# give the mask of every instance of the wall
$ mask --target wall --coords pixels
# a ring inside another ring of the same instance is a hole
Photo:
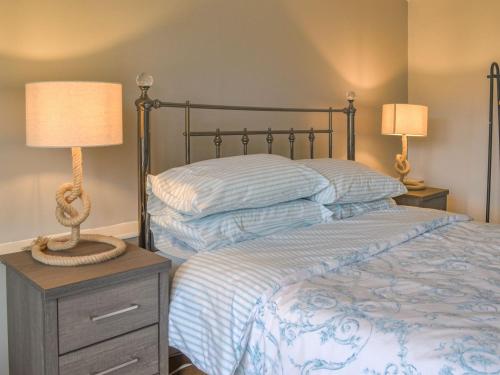
[[[429,185],[449,188],[451,192],[449,206],[452,210],[468,213],[478,220],[484,220],[486,181],[489,82],[486,78],[491,62],[500,60],[500,52],[498,48],[500,2],[496,0],[410,0],[409,8],[409,99],[411,103],[428,105],[430,110],[429,137],[410,140],[410,158],[414,167],[414,175],[424,177]],[[500,222],[500,210],[498,146],[495,146],[492,192],[492,217],[494,222]],[[498,144],[496,129],[494,141]]]
[[[155,83],[150,95],[174,101],[280,106],[345,106],[345,91],[355,90],[358,96],[357,133],[358,159],[381,170],[391,171],[392,158],[399,146],[397,138],[379,136],[380,105],[387,102],[405,102],[407,98],[407,3],[403,0],[315,0],[311,1],[275,0],[236,1],[232,0],[176,0],[170,1],[152,0],[145,6],[137,6],[137,1],[125,0],[51,1],[26,0],[0,3],[0,22],[3,26],[0,41],[0,243],[33,237],[41,233],[56,233],[62,230],[54,218],[54,191],[60,183],[70,178],[70,154],[68,150],[25,148],[24,113],[24,84],[31,81],[50,80],[97,80],[122,82],[124,89],[124,144],[120,146],[84,150],[84,183],[93,200],[93,212],[84,227],[90,228],[130,221],[136,219],[136,137],[134,100],[138,94],[135,84],[135,75],[144,70],[154,75]],[[153,113],[155,134],[169,135],[154,142],[154,170],[158,171],[182,163],[181,113]],[[324,125],[324,117],[246,116],[193,113],[194,129],[203,125],[226,127],[234,123],[262,128],[272,125],[302,127]],[[0,293],[0,374],[6,374],[5,298],[3,286]],[[342,117],[336,117],[336,155],[341,157],[345,149],[345,127]],[[211,140],[195,142],[196,158],[212,156]],[[236,152],[236,144],[226,139],[223,144],[225,155]],[[264,150],[265,141],[251,140],[251,152]],[[320,155],[326,155],[325,139],[319,141]],[[3,285],[4,270],[0,268],[0,280]],[[283,150],[287,143],[284,139],[279,147]]]

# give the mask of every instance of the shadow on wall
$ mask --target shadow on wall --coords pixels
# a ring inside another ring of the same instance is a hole
[[[398,0],[389,0],[375,5],[369,0],[357,2],[333,1],[306,3],[299,1],[273,1],[237,2],[226,0],[153,2],[139,9],[133,1],[82,2],[77,5],[59,1],[42,9],[36,0],[2,4],[0,13],[5,25],[15,22],[16,27],[7,27],[13,34],[3,35],[0,41],[0,103],[6,110],[0,111],[0,164],[3,170],[0,185],[0,206],[10,214],[0,216],[0,243],[62,230],[53,219],[53,193],[59,184],[70,177],[69,150],[32,149],[25,147],[24,116],[24,84],[31,81],[52,80],[88,80],[121,82],[124,87],[124,146],[84,150],[84,168],[86,187],[94,201],[94,210],[86,225],[94,227],[132,220],[136,218],[136,134],[134,101],[138,94],[135,84],[135,75],[144,70],[154,75],[156,83],[151,90],[152,96],[175,101],[191,100],[196,102],[279,106],[345,106],[345,91],[355,90],[358,96],[357,131],[358,160],[392,173],[392,158],[400,142],[379,135],[380,107],[384,102],[406,101],[406,2]],[[170,122],[176,115],[155,113],[154,169],[160,170],[183,163],[182,124]],[[193,126],[246,126],[250,128],[267,128],[269,119],[253,122],[246,118],[226,119],[215,115],[211,118],[200,118]],[[284,128],[318,126],[320,119],[298,118],[272,120]],[[345,152],[345,125],[336,120],[337,157]],[[195,150],[194,159],[212,156],[211,141]],[[326,155],[326,142],[320,143],[319,154]],[[228,138],[223,146],[230,150],[236,148]],[[251,152],[257,151],[256,142],[250,144]],[[170,121],[159,130],[162,119]],[[402,17],[393,16],[398,9]]]

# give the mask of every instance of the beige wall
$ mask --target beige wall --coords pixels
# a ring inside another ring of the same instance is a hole
[[[499,40],[500,26],[498,19],[500,4],[499,0],[410,0],[409,5],[409,99],[411,103],[428,105],[430,110],[429,137],[410,140],[410,158],[414,167],[414,175],[425,178],[429,185],[450,188],[450,209],[468,213],[478,220],[484,220],[486,178],[489,82],[486,78],[491,61],[500,60]],[[493,221],[498,222],[500,218],[500,209],[498,150],[496,145],[494,157],[494,172],[492,209]]]
[[[141,71],[151,72],[156,80],[151,95],[174,101],[191,100],[197,102],[281,106],[345,106],[345,91],[355,90],[358,96],[357,139],[358,159],[380,169],[390,171],[392,158],[399,146],[397,139],[379,136],[380,105],[387,102],[407,100],[407,5],[405,0],[317,0],[309,1],[273,0],[149,1],[141,5],[136,1],[126,0],[48,1],[18,1],[0,3],[0,130],[0,243],[28,238],[44,233],[55,233],[63,231],[53,217],[55,188],[70,177],[70,154],[68,150],[25,148],[24,111],[24,84],[31,81],[50,80],[95,80],[122,82],[124,87],[124,145],[114,147],[84,150],[85,186],[93,200],[93,212],[84,227],[98,227],[136,219],[136,139],[134,99],[138,96],[134,77]],[[168,126],[162,131],[152,129],[157,133],[168,133],[170,138],[155,142],[155,171],[182,163],[182,144],[180,116],[175,112],[154,116],[157,126],[162,119]],[[318,126],[325,123],[324,117],[249,117],[245,120],[233,114],[226,116],[194,114],[195,126],[238,123],[261,128],[277,124],[286,127]],[[0,364],[6,365],[4,299],[0,303],[0,340],[4,340],[0,356]],[[342,118],[337,118],[338,156],[345,150],[345,131]],[[211,155],[206,143],[196,143],[199,157]],[[235,147],[225,140],[226,151],[235,152]],[[264,150],[262,141],[260,148],[252,141],[252,151]],[[0,279],[3,284],[4,270],[0,268]],[[326,152],[324,139],[321,154]],[[7,371],[0,366],[0,374]]]
[[[29,1],[3,2],[0,6],[0,21],[4,27],[0,39],[0,164],[2,177],[0,181],[0,243],[61,231],[61,226],[53,219],[54,192],[60,183],[70,178],[70,151],[25,147],[24,112],[24,82],[44,80],[97,80],[121,82],[124,86],[125,133],[123,146],[83,150],[85,185],[93,200],[93,211],[85,226],[97,227],[136,219],[135,109],[133,102],[137,95],[134,78],[138,72],[147,71],[154,75],[156,82],[151,94],[168,100],[219,103],[319,106],[344,106],[345,91],[352,89],[358,93],[358,158],[379,168],[388,167],[392,152],[384,151],[397,149],[397,141],[379,136],[378,115],[380,103],[406,99],[407,86],[406,31],[406,4],[404,0],[362,1],[191,1],[149,2],[147,7],[137,7],[137,1]],[[178,114],[154,116],[168,121],[168,138],[155,143],[156,170],[182,163],[181,123],[175,122]],[[317,125],[319,120],[285,117],[283,126]],[[234,115],[229,118],[211,116],[204,119],[195,114],[194,121],[209,123],[239,121]],[[336,138],[344,149],[343,122],[336,127],[342,133]],[[268,120],[260,119],[259,127],[267,127]]]

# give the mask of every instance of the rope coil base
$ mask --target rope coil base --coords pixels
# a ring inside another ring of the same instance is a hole
[[[32,257],[42,263],[55,266],[73,266],[93,264],[104,262],[119,256],[126,251],[126,246],[125,242],[115,237],[93,234],[80,234],[80,239],[108,244],[115,247],[111,249],[100,253],[80,256],[67,256],[51,255],[47,251],[48,247],[47,245],[52,242],[65,242],[71,239],[70,235],[50,240],[46,237],[38,237],[31,246]]]
[[[82,156],[80,147],[72,147],[72,169],[73,179],[72,183],[65,183],[57,190],[56,195],[57,208],[56,209],[56,218],[61,224],[67,227],[71,227],[71,234],[63,237],[52,239],[45,237],[38,237],[29,248],[32,253],[32,257],[38,261],[45,264],[57,266],[74,266],[92,264],[103,262],[119,256],[126,251],[126,246],[125,242],[115,237],[93,234],[80,235],[80,224],[84,222],[89,215],[91,206],[90,199],[82,187]],[[109,244],[115,248],[100,253],[78,256],[66,256],[52,255],[45,250],[50,250],[54,252],[74,248],[81,239]],[[82,201],[83,209],[81,213],[71,205],[77,198]]]

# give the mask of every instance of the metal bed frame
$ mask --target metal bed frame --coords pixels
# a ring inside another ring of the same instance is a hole
[[[485,220],[488,224],[490,221],[491,187],[492,173],[492,160],[493,138],[493,129],[494,107],[497,106],[498,125],[499,129],[498,136],[499,151],[500,149],[500,69],[498,63],[495,62],[490,65],[490,71],[488,77],[490,85],[489,98],[489,104],[488,143],[487,181],[486,205],[485,216]],[[496,100],[494,100],[494,87],[496,81]],[[499,152],[499,159],[500,157],[500,150]]]
[[[348,106],[343,108],[293,108],[271,107],[239,106],[203,104],[195,104],[188,101],[184,103],[167,102],[156,99],[151,99],[148,95],[148,91],[153,83],[153,78],[143,73],[137,79],[137,83],[142,95],[135,101],[137,111],[138,143],[138,174],[139,182],[138,186],[139,202],[139,246],[152,251],[152,241],[150,229],[150,220],[147,210],[147,198],[146,189],[147,177],[150,173],[151,165],[151,151],[150,114],[153,109],[166,108],[177,108],[184,109],[185,164],[189,164],[191,160],[191,137],[213,137],[216,159],[221,156],[222,136],[240,136],[243,147],[243,154],[247,155],[248,150],[249,136],[254,135],[264,135],[267,143],[267,152],[271,154],[275,135],[288,135],[290,158],[294,158],[294,145],[297,135],[306,135],[309,142],[309,157],[314,159],[314,141],[317,134],[328,134],[328,157],[333,158],[333,113],[341,113],[346,116],[347,136],[347,160],[355,160],[355,113],[354,100],[355,96],[354,92],[347,92]],[[191,109],[208,110],[250,111],[265,112],[324,113],[328,115],[328,126],[324,129],[295,130],[291,128],[287,130],[274,130],[270,128],[263,130],[249,130],[223,131],[218,128],[213,131],[191,131]]]

